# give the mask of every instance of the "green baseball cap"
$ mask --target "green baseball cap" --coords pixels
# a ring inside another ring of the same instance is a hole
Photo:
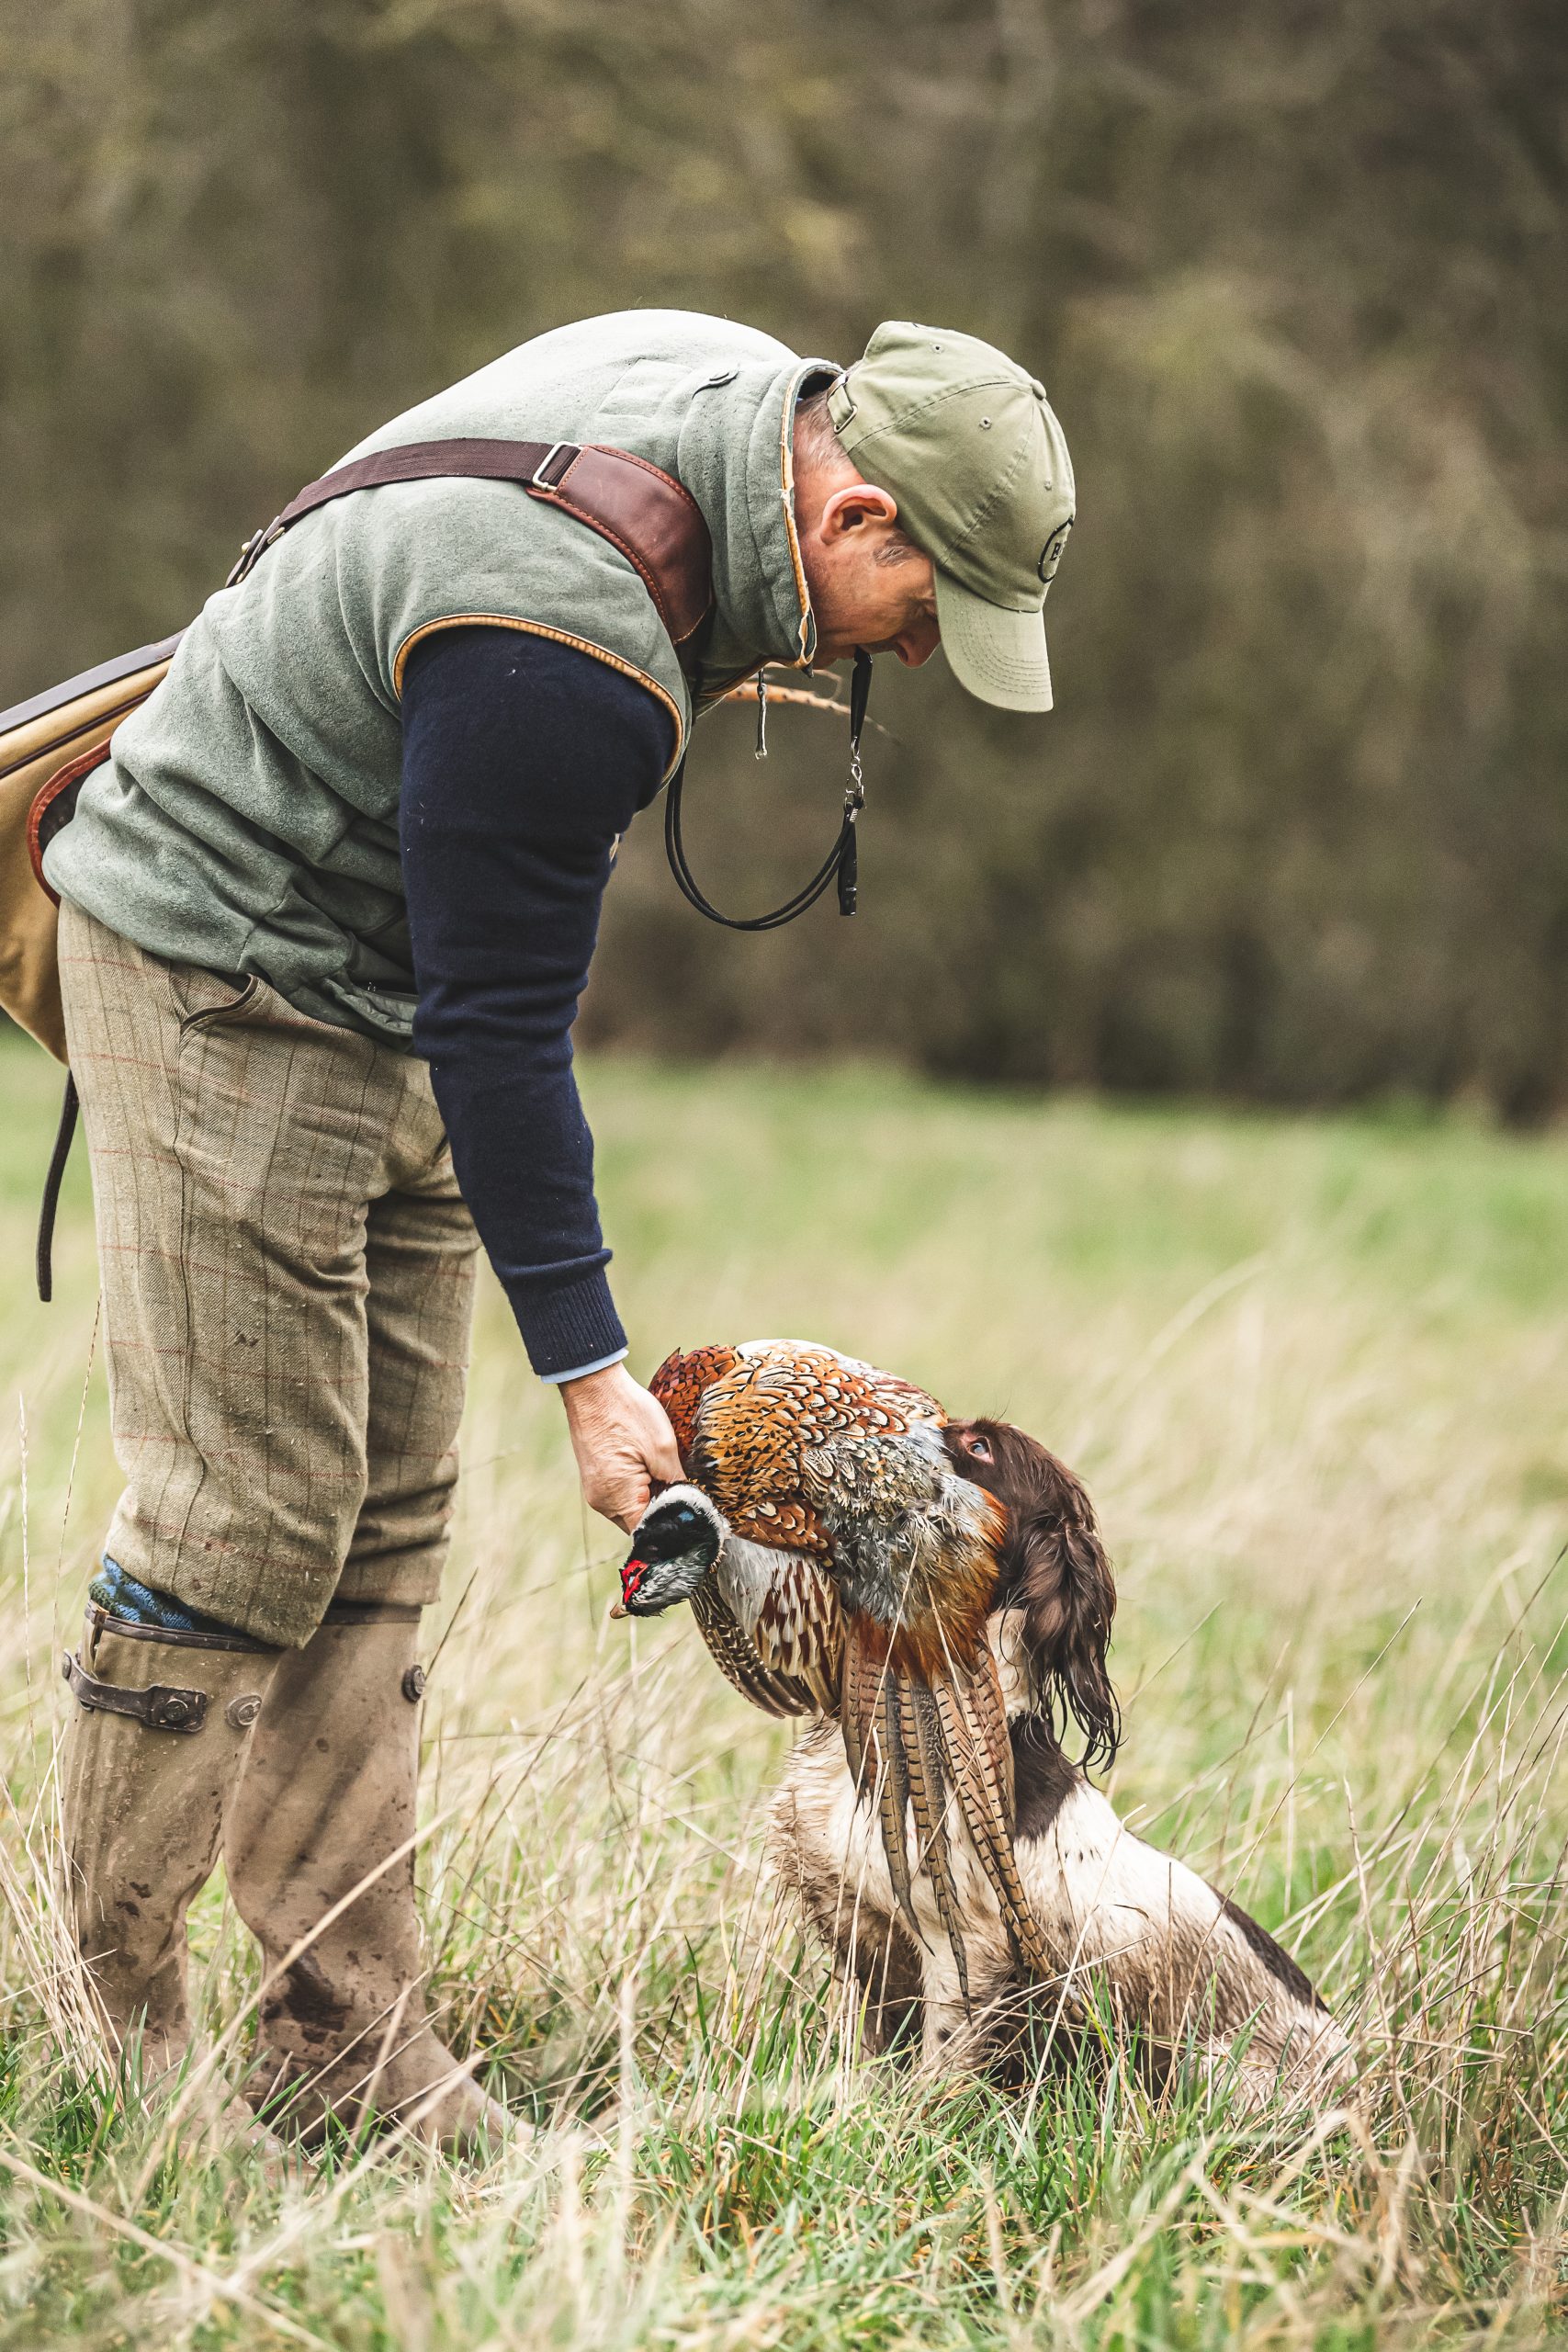
[[[897,320],[878,326],[863,356],[829,388],[828,411],[838,438],[862,475],[897,500],[900,525],[936,566],[936,595],[943,647],[959,683],[987,704],[1024,711],[1049,711],[1053,701],[1042,608],[1074,517],[1074,476],[1065,437],[1042,385],[996,348],[961,333]]]

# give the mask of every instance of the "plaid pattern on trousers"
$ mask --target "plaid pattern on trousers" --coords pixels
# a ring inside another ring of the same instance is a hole
[[[68,1041],[92,1166],[115,1450],[127,1483],[104,1547],[131,1576],[258,1638],[292,1647],[307,1643],[333,1598],[434,1602],[444,1561],[468,1359],[476,1248],[423,1062],[355,1033],[307,1017],[258,978],[242,983],[151,956],[67,901],[61,909],[61,968]]]

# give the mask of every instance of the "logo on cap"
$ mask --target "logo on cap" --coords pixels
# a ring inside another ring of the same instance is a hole
[[[1056,571],[1066,537],[1076,517],[1069,517],[1054,531],[1042,552],[1038,566],[1038,575],[1043,583],[1048,586]]]

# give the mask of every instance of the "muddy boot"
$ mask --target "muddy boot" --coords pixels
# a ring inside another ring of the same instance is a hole
[[[80,1654],[67,1654],[62,1668],[75,1700],[64,1736],[62,1769],[64,1860],[74,1936],[95,1999],[118,2046],[140,2044],[143,2087],[150,2090],[181,2064],[189,2044],[186,1921],[188,1905],[210,1875],[220,1852],[224,1809],[239,1781],[247,1741],[279,1654],[236,1633],[178,1633],[124,1622],[89,1604]]]
[[[392,1604],[337,1603],[308,1645],[284,1657],[268,1690],[225,1831],[226,1867],[234,1905],[262,1943],[265,1977],[257,2064],[245,2094],[279,2129],[318,2139],[330,2113],[353,2131],[369,2119],[407,2123],[421,2138],[463,2153],[499,2147],[510,2126],[507,2111],[481,2092],[434,2032],[426,2016],[412,1849],[399,1853],[414,1833],[422,1673],[415,1661],[420,1611]]]

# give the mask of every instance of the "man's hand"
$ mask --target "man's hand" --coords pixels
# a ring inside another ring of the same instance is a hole
[[[592,1509],[629,1532],[636,1526],[651,1496],[654,1482],[676,1483],[683,1475],[673,1431],[662,1406],[618,1363],[559,1385],[584,1497]]]

